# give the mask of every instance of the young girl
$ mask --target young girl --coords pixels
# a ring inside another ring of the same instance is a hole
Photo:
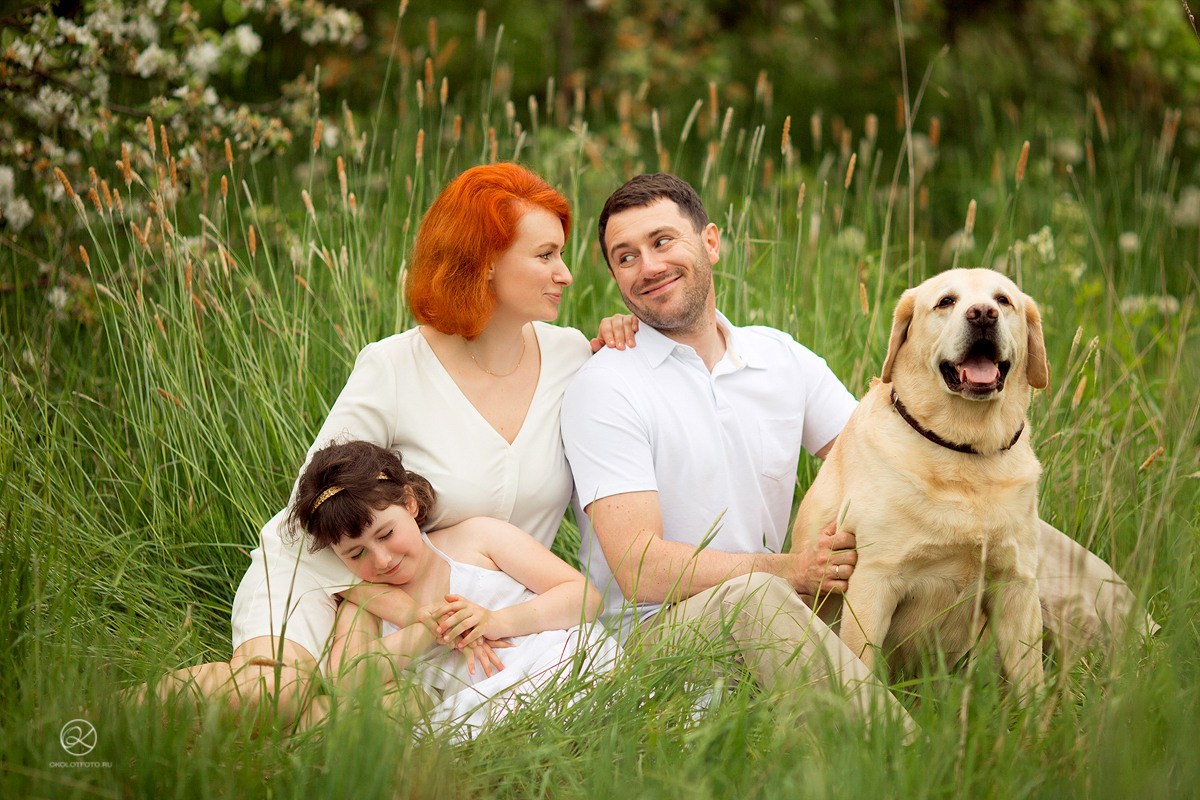
[[[523,531],[506,522],[479,516],[425,535],[419,530],[435,498],[427,480],[405,469],[397,454],[363,440],[331,445],[315,453],[299,481],[291,519],[308,533],[310,550],[329,548],[364,582],[402,587],[419,608],[415,622],[404,629],[385,622],[347,600],[339,606],[330,661],[333,674],[351,682],[362,680],[371,665],[385,664],[385,680],[416,660],[423,680],[445,698],[429,714],[435,726],[454,726],[460,739],[476,735],[483,725],[502,716],[519,698],[566,675],[575,661],[594,671],[610,668],[618,645],[597,626],[588,625],[599,609],[600,596],[579,573]],[[503,639],[512,645],[499,651],[503,669],[478,671],[455,650]]]

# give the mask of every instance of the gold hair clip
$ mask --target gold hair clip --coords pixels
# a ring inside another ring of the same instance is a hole
[[[310,514],[315,512],[321,504],[341,491],[344,487],[335,485],[328,488],[321,492],[313,503]],[[382,471],[377,474],[377,480],[389,480],[389,477]]]

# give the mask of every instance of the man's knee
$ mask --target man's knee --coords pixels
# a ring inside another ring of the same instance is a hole
[[[722,596],[722,603],[727,607],[741,607],[750,608],[759,607],[778,608],[798,603],[802,605],[802,601],[787,581],[775,575],[759,572],[753,572],[725,581],[726,588]]]

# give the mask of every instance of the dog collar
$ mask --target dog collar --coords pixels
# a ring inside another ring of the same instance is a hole
[[[961,444],[948,441],[921,425],[908,411],[893,388],[891,392],[892,406],[903,420],[914,430],[928,440],[944,448],[966,454],[983,455],[971,445]],[[1009,444],[1001,448],[1001,452],[1008,450],[1016,444],[1023,432],[1024,422],[1017,430]]]

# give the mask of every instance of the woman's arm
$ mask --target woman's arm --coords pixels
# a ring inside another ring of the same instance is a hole
[[[566,629],[595,618],[600,606],[601,596],[581,574],[527,534],[509,523],[478,517],[443,533],[454,535],[455,550],[476,552],[491,560],[498,568],[538,595],[528,601],[497,611],[485,609],[458,595],[447,595],[447,602],[433,611],[441,640],[455,646],[470,645],[480,638],[499,639],[552,630]]]

